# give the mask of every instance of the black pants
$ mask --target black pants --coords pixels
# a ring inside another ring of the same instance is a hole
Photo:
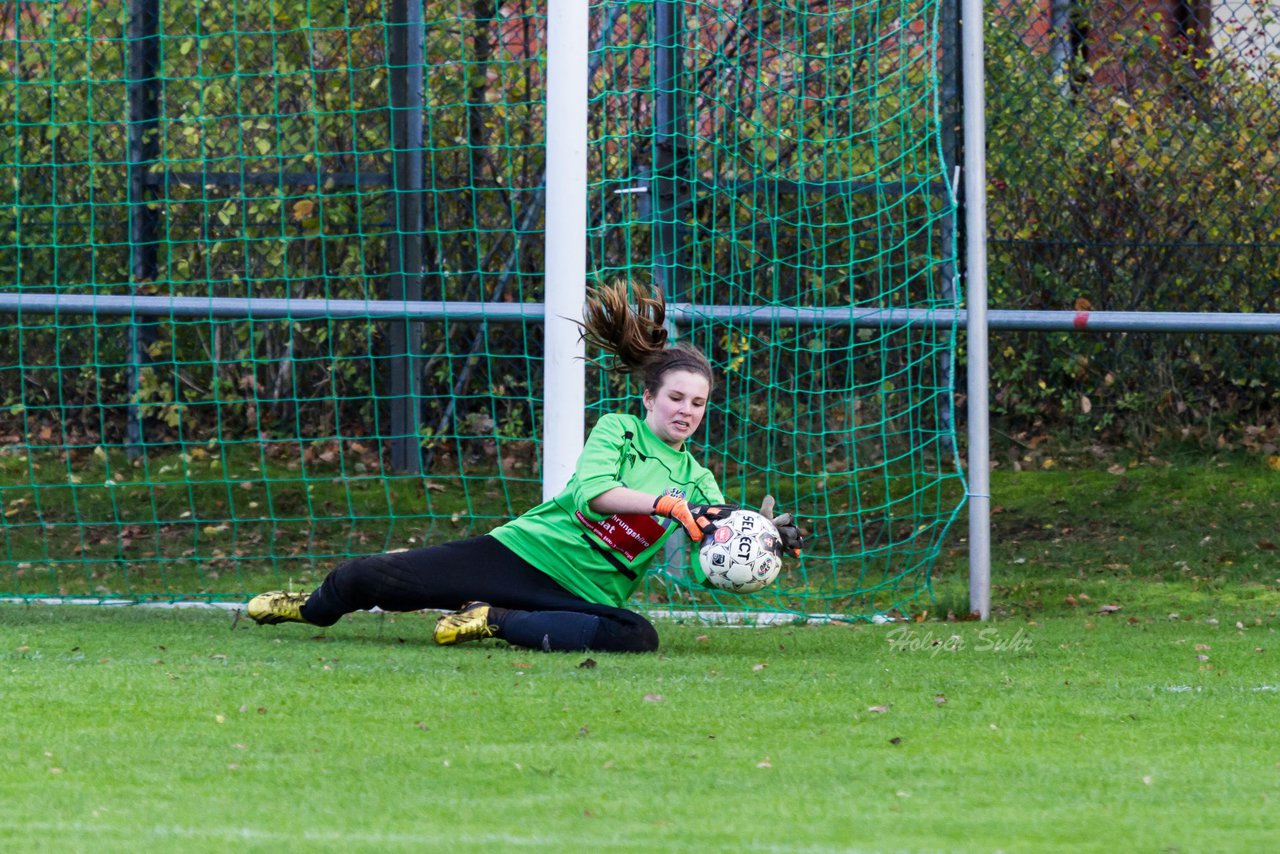
[[[409,551],[356,558],[336,566],[302,608],[302,614],[311,624],[330,626],[347,613],[377,607],[386,611],[453,610],[474,599],[511,612],[497,623],[497,636],[519,646],[563,651],[584,650],[634,652],[650,652],[658,649],[657,631],[645,618],[628,610],[589,602],[570,592],[491,537],[484,536]]]

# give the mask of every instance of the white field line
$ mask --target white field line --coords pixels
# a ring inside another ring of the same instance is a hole
[[[756,627],[813,623],[822,624],[851,621],[851,616],[830,613],[802,615],[788,612],[747,612],[741,613],[714,611],[679,610],[661,608],[640,611],[651,619],[691,622],[738,627]],[[132,600],[84,597],[47,597],[28,599],[13,597],[0,597],[0,604],[25,604],[121,607],[156,609],[217,609],[231,611],[242,610],[246,603],[234,602],[209,602],[189,600],[180,600],[169,602],[136,602]],[[873,614],[871,621],[877,623],[893,622],[894,618]]]
[[[180,825],[124,826],[103,822],[61,822],[42,820],[27,822],[0,819],[0,830],[36,832],[53,835],[55,840],[69,836],[126,836],[130,838],[220,840],[231,842],[279,842],[291,848],[299,843],[341,844],[361,851],[371,846],[412,846],[415,850],[439,842],[441,831],[437,828],[424,829],[422,833],[409,833],[327,830],[313,828],[285,831],[247,826],[186,826]],[[604,839],[585,834],[522,834],[495,832],[472,832],[451,827],[447,832],[455,844],[492,846],[496,845],[517,846],[522,849],[555,850],[654,851],[653,841],[624,842],[614,837]],[[787,854],[857,854],[861,849],[830,845],[744,841],[732,844],[735,851]],[[659,844],[664,851],[704,850],[702,846],[665,839]]]

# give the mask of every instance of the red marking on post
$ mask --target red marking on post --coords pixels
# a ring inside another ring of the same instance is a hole
[[[1087,329],[1089,321],[1089,312],[1081,311],[1082,312],[1077,312],[1073,320],[1073,326],[1078,330],[1083,330]]]

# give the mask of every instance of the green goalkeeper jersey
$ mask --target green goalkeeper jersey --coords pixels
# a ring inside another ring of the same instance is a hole
[[[570,481],[561,493],[491,532],[494,538],[573,593],[593,603],[621,606],[630,598],[669,535],[681,526],[674,520],[639,514],[601,516],[590,509],[589,501],[614,487],[627,487],[656,495],[667,494],[685,498],[691,503],[723,503],[723,495],[711,472],[694,460],[688,450],[675,450],[656,437],[642,418],[624,414],[604,415],[589,435]]]

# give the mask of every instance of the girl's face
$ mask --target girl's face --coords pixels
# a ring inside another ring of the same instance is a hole
[[[709,381],[701,374],[676,369],[665,374],[656,395],[645,390],[643,397],[644,405],[647,411],[646,422],[653,433],[666,444],[678,450],[698,428],[704,416],[710,389]]]

